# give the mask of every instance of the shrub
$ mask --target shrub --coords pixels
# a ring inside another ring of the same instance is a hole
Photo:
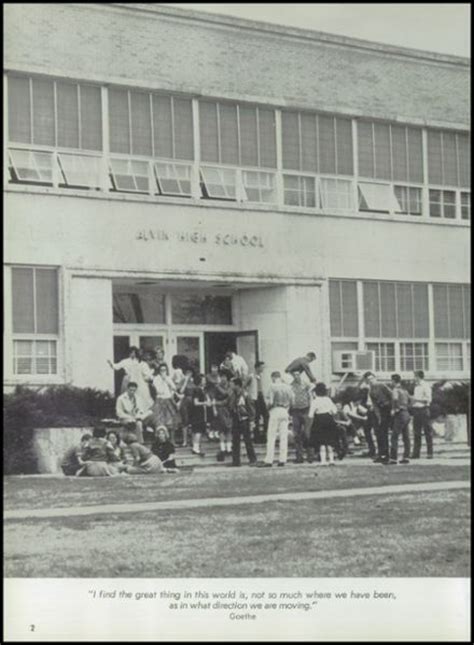
[[[86,427],[95,425],[101,418],[114,416],[114,399],[109,393],[89,388],[79,388],[71,386],[57,386],[45,388],[39,391],[18,386],[13,393],[4,395],[4,474],[28,474],[36,472],[36,460],[32,449],[33,429],[43,427]]]

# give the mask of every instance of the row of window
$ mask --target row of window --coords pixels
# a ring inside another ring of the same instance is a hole
[[[362,293],[362,312],[358,307],[357,280],[329,280],[329,287],[331,336],[343,338],[356,337],[362,334],[364,338],[430,338],[430,321],[432,321],[435,339],[470,339],[471,328],[470,323],[470,289],[468,285],[452,284],[434,284],[401,282],[369,281],[359,282]],[[431,286],[433,307],[429,306],[429,290]]]
[[[101,87],[93,85],[32,77],[8,75],[8,135],[10,143],[101,152],[107,139],[110,153],[192,161],[196,156],[195,135],[200,138],[200,159],[204,162],[275,169],[277,165],[276,109],[222,101],[198,100],[198,132],[194,134],[193,105],[191,99],[151,92],[110,87],[107,91],[107,137],[104,131]],[[427,129],[427,165],[424,169],[422,128],[356,120],[358,175],[364,178],[465,188],[470,186],[470,139],[468,134]],[[281,110],[281,162],[283,170],[354,176],[354,145],[351,119],[306,112]]]
[[[11,179],[15,183],[34,184],[64,188],[101,190],[105,184],[107,191],[116,192],[200,198],[207,199],[279,204],[277,173],[259,170],[215,167],[201,165],[198,171],[189,163],[110,157],[106,163],[101,157],[67,152],[50,152],[10,148],[8,154]],[[426,213],[432,218],[459,219],[470,220],[470,192],[459,190],[454,191],[431,189],[427,191],[428,203],[424,198],[424,190],[420,187],[358,181],[329,177],[320,177],[285,173],[282,177],[283,204],[321,211],[325,213],[376,212],[421,216]]]
[[[365,342],[364,349],[375,352],[375,371],[380,372],[391,373],[399,371],[408,372],[415,370],[436,370],[442,372],[461,372],[470,370],[470,342],[438,342],[434,344],[434,356],[432,362],[429,357],[429,342],[397,341],[391,342]],[[358,350],[358,342],[332,342],[332,351],[346,350]]]

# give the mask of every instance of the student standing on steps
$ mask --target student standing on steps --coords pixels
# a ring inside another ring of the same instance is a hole
[[[393,374],[391,378],[393,387],[392,394],[392,412],[393,422],[391,438],[390,457],[389,464],[397,464],[397,459],[399,436],[402,436],[404,448],[403,458],[399,463],[404,464],[409,464],[410,448],[409,429],[410,417],[409,410],[410,396],[406,389],[402,386],[400,374]]]
[[[250,465],[255,465],[257,460],[251,437],[251,432],[250,425],[254,423],[255,411],[250,396],[243,388],[243,383],[242,379],[237,377],[232,380],[232,391],[230,395],[228,404],[232,419],[232,466],[241,466],[241,436],[244,441],[249,462]]]
[[[262,466],[267,467],[271,467],[273,463],[276,439],[279,435],[279,466],[284,466],[287,460],[288,446],[288,437],[289,409],[294,403],[294,396],[293,391],[290,386],[282,381],[280,372],[276,371],[271,374],[272,383],[269,389],[267,400],[269,409],[269,423],[267,437],[267,448],[265,460]]]

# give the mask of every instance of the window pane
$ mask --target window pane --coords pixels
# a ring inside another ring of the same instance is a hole
[[[172,295],[172,319],[174,324],[232,324],[232,317],[231,296],[219,296],[184,294],[178,294],[176,293]]]
[[[380,283],[380,295],[381,317],[381,337],[393,337],[397,337],[396,312],[395,285],[392,283]]]
[[[429,335],[429,315],[428,292],[428,286],[425,284],[414,284],[413,287],[414,321],[414,338],[427,338]]]
[[[443,168],[444,172],[443,183],[447,185],[452,185],[454,186],[458,184],[457,177],[457,164],[456,149],[455,134],[453,133],[444,132],[442,136],[443,150]]]
[[[433,285],[433,298],[434,320],[435,337],[440,338],[449,338],[449,315],[448,294],[447,285]]]
[[[282,119],[282,160],[283,168],[291,170],[300,170],[300,152],[299,137],[298,114],[293,112],[288,112],[282,111],[281,115]]]
[[[329,283],[330,311],[330,318],[331,336],[335,337],[339,337],[343,336],[342,325],[342,313],[340,289],[340,281],[330,280]]]
[[[358,165],[359,175],[367,177],[374,177],[374,164],[373,139],[372,124],[366,122],[360,121],[357,126],[358,134]]]
[[[193,128],[192,115],[192,108],[191,101],[187,99],[181,99],[173,98],[174,114],[174,129],[175,151],[175,159],[192,160],[194,155]]]
[[[301,114],[301,135],[302,157],[302,169],[306,171],[316,173],[318,168],[317,161],[317,144],[316,123],[316,119],[315,115],[309,114]]]
[[[454,191],[442,191],[443,203],[443,214],[444,218],[454,219],[456,215],[456,196]]]
[[[397,307],[398,337],[401,338],[414,337],[414,321],[412,301],[412,291],[411,284],[397,283]]]
[[[131,125],[132,135],[131,150],[132,154],[152,156],[152,144],[151,121],[150,101],[149,94],[141,92],[130,92],[131,119]]]
[[[422,133],[420,129],[407,128],[408,144],[409,170],[409,181],[416,182],[423,182],[423,163],[422,140]]]
[[[91,150],[102,150],[102,112],[101,89],[98,87],[86,85],[80,85],[80,92],[81,118],[81,140],[80,144],[82,149]]]
[[[256,108],[243,106],[239,107],[241,150],[241,162],[243,165],[258,166],[257,125]]]
[[[218,133],[217,108],[217,104],[208,102],[199,102],[200,131],[201,149],[201,160],[209,162],[219,162]]]
[[[8,111],[9,133],[9,140],[13,142],[27,143],[31,143],[30,103],[29,82],[29,78],[12,77],[8,77]]]
[[[470,187],[470,139],[469,135],[461,134],[457,135],[458,148],[459,170],[460,177],[459,178],[459,185],[462,187]]]
[[[380,328],[379,314],[380,310],[378,287],[378,283],[374,282],[364,282],[363,285],[364,312],[365,332],[365,337],[381,337]]]
[[[366,343],[366,349],[370,351],[374,351],[376,359],[375,366],[376,371],[384,371],[386,372],[395,370],[395,347],[394,343]]]
[[[470,193],[462,192],[461,195],[461,218],[464,220],[470,220]]]
[[[111,152],[122,153],[130,153],[129,109],[128,104],[128,92],[125,90],[109,89],[108,97],[109,99],[109,124],[110,148]]]
[[[457,343],[436,343],[436,368],[440,370],[461,371],[463,368],[462,345]]]
[[[470,318],[471,314],[471,292],[469,286],[463,286],[464,310],[464,330],[465,338],[470,338],[471,334],[471,322]]]
[[[319,145],[319,169],[320,173],[336,174],[336,161],[335,138],[334,117],[318,116],[318,123]]]
[[[463,309],[463,288],[459,285],[450,285],[448,290],[449,304],[450,333],[449,338],[464,338]]]
[[[259,165],[265,167],[276,168],[276,145],[275,122],[275,112],[272,110],[267,110],[260,108],[258,109],[259,125],[260,156]]]
[[[400,126],[391,125],[392,151],[392,176],[395,181],[408,181],[407,147],[406,142],[406,130],[404,127]]]
[[[135,291],[126,293],[122,292],[113,292],[113,323],[141,323],[148,324],[152,323],[161,324],[165,324],[165,297],[163,293],[153,291],[145,292],[139,292]]]
[[[31,333],[35,332],[34,310],[34,296],[33,269],[29,268],[11,268],[12,280],[12,328],[14,333]]]
[[[36,333],[58,333],[58,284],[57,271],[54,269],[35,269],[36,275]]]
[[[221,162],[226,164],[239,165],[239,146],[238,135],[237,108],[235,105],[225,104],[219,104],[220,128]]]
[[[353,175],[353,158],[352,135],[352,125],[351,120],[338,118],[336,120],[336,125],[337,161],[337,174]]]
[[[33,354],[33,341],[14,341],[13,345],[14,359],[13,372],[16,374],[33,374],[33,362],[32,358]]]
[[[54,109],[54,87],[52,81],[33,79],[33,143],[40,145],[48,145],[55,146]]]
[[[343,333],[342,335],[347,337],[358,336],[357,296],[356,282],[342,281],[341,284],[342,304],[343,316]]]
[[[168,96],[163,96],[154,94],[152,99],[153,111],[153,127],[154,149],[154,156],[158,157],[173,158],[173,140],[172,129],[171,98]]]
[[[381,179],[391,179],[390,156],[390,143],[389,126],[384,124],[376,123],[374,124],[375,146],[375,177]]]
[[[428,174],[429,182],[435,184],[442,184],[443,182],[442,162],[441,143],[441,133],[437,131],[428,131]]]
[[[63,147],[79,148],[79,122],[78,101],[77,84],[60,82],[56,84],[57,98],[57,128],[58,146]]]
[[[442,216],[442,202],[441,191],[437,190],[429,190],[429,213],[430,217],[436,217],[438,218]]]

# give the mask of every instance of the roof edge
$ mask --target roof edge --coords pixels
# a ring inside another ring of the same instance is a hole
[[[205,22],[231,27],[239,27],[244,29],[275,34],[334,45],[374,51],[384,54],[399,56],[428,61],[470,67],[470,59],[465,57],[393,45],[325,32],[241,18],[226,15],[167,6],[157,3],[113,3],[96,3],[88,6],[112,7],[132,11],[165,16],[173,18]]]

